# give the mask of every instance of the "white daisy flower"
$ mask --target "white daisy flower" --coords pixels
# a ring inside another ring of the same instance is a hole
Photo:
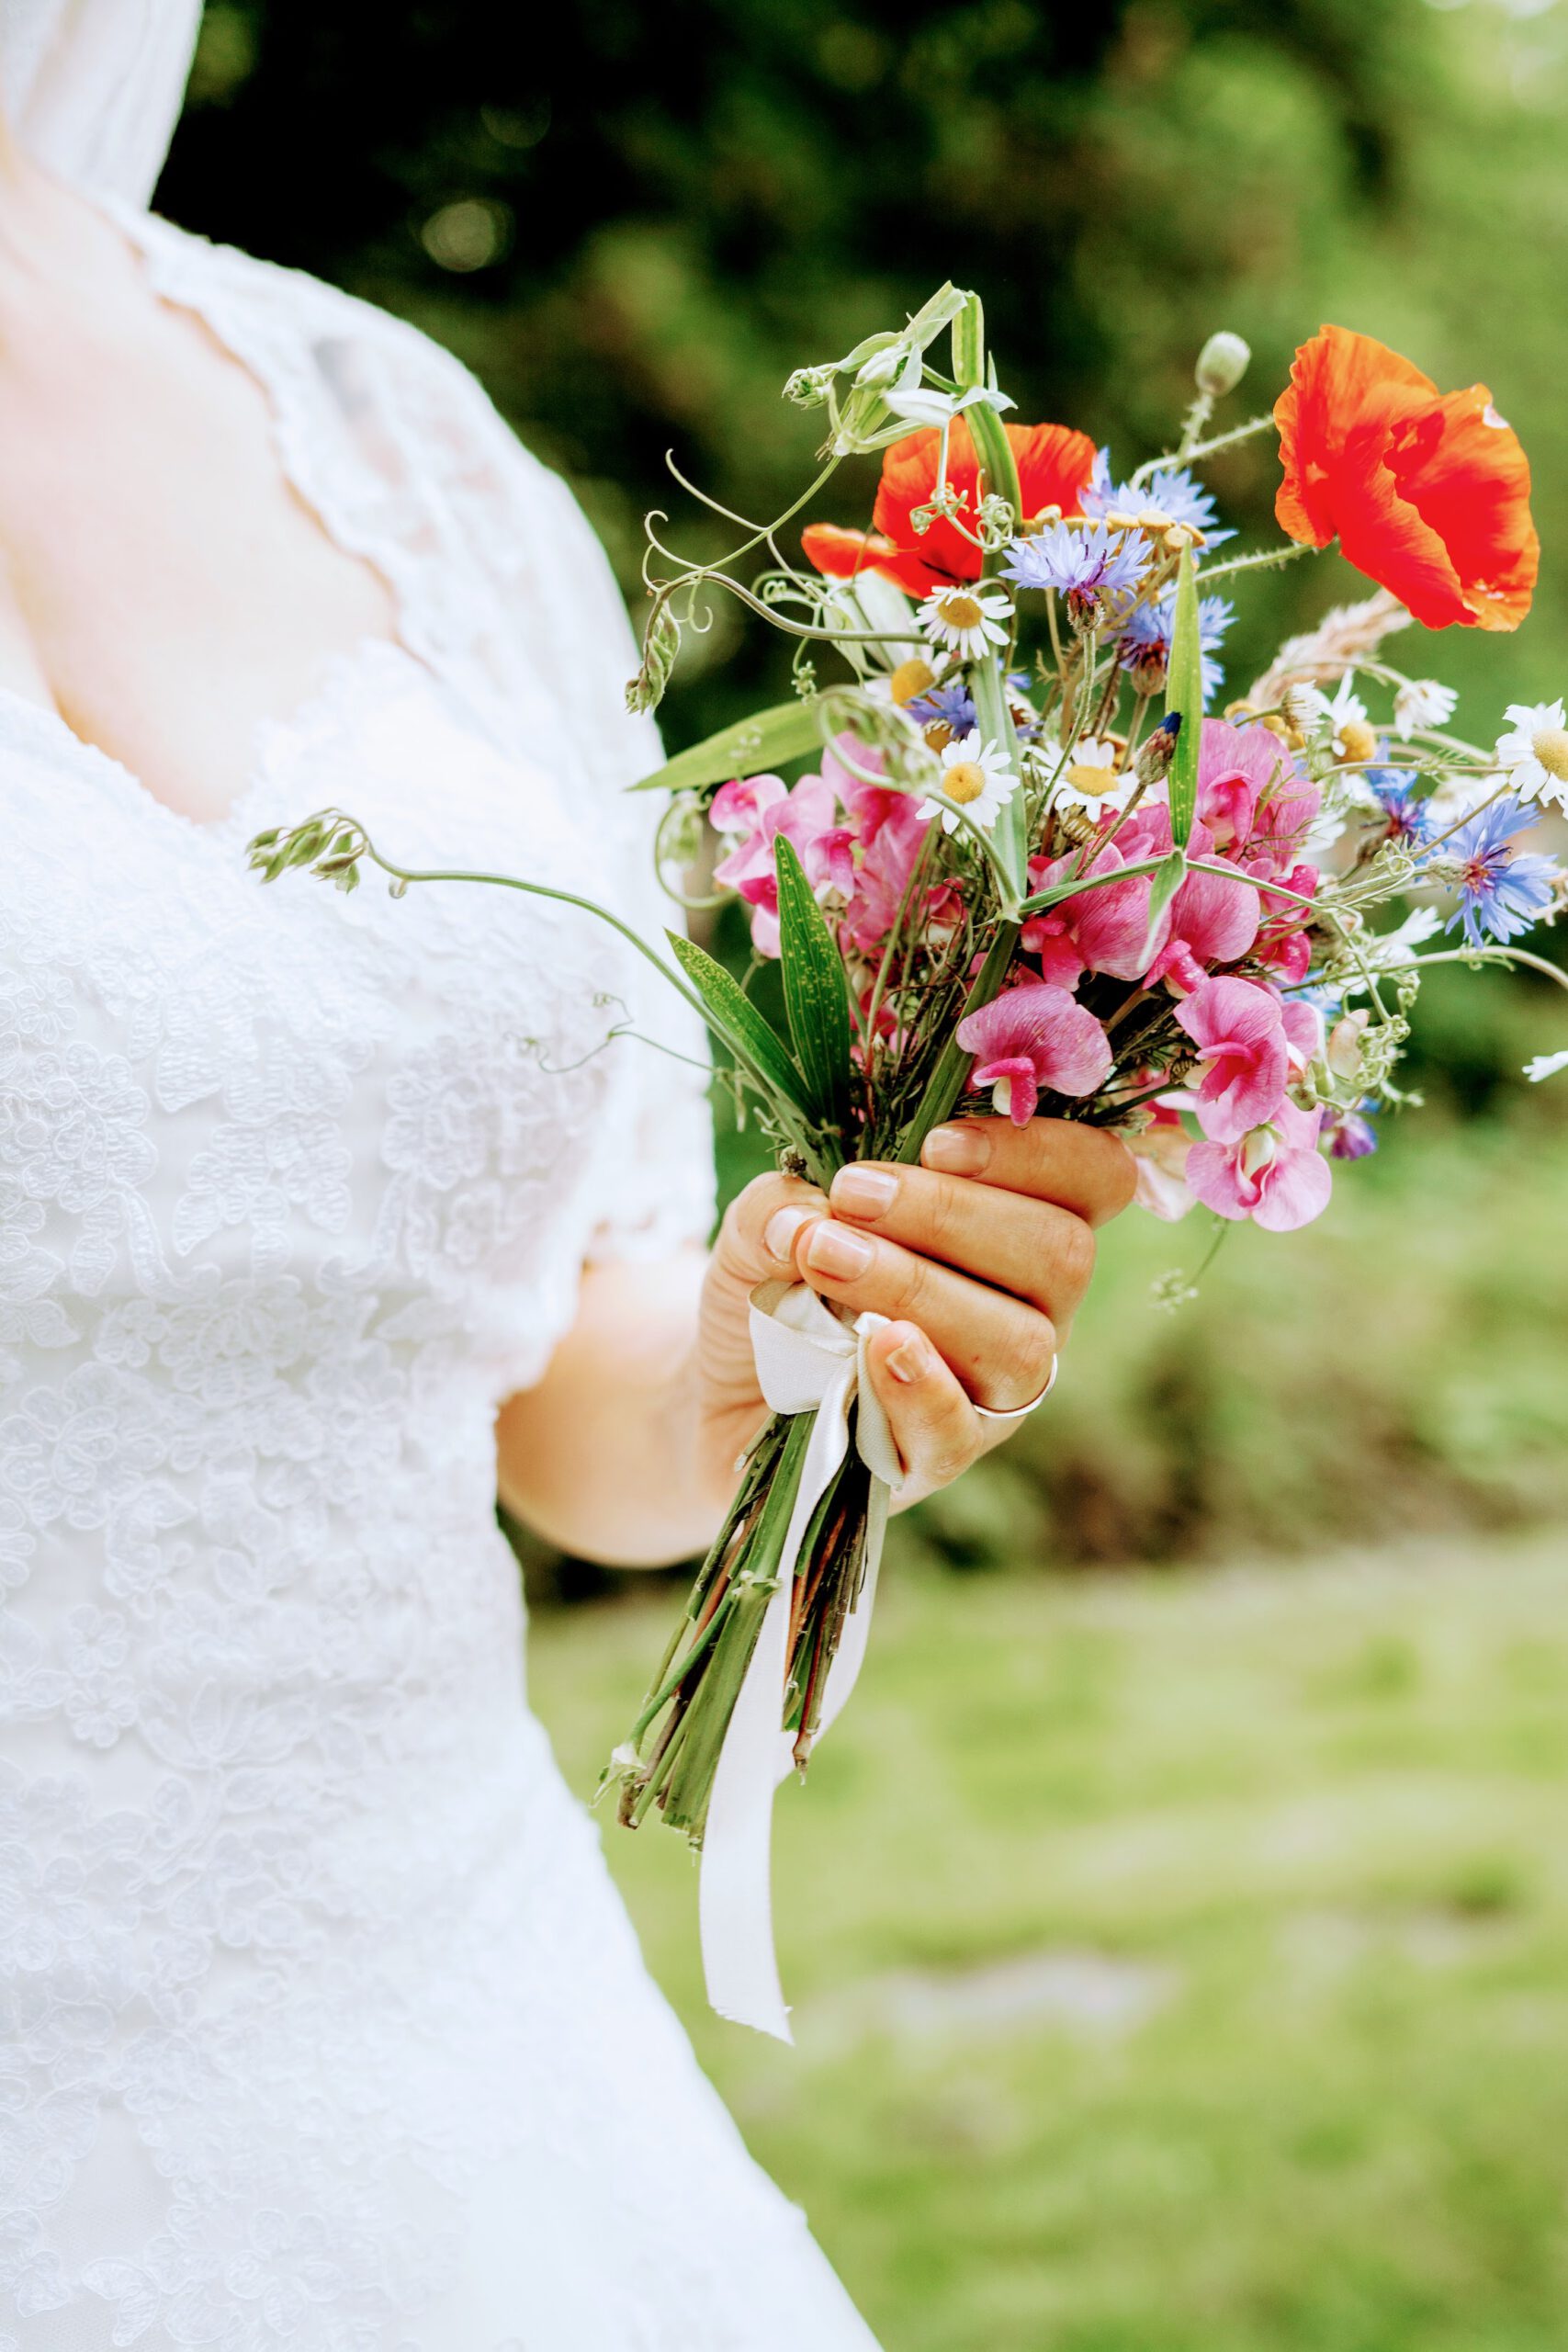
[[[1532,1082],[1539,1083],[1568,1068],[1568,1050],[1536,1057],[1524,1066],[1524,1075]]]
[[[1495,754],[1513,793],[1526,800],[1551,802],[1568,809],[1568,724],[1562,698],[1548,705],[1508,707],[1505,714],[1512,728],[1498,737]]]
[[[1337,761],[1363,763],[1375,758],[1378,745],[1375,731],[1369,723],[1365,704],[1355,691],[1353,673],[1347,673],[1331,698],[1316,689],[1310,690],[1314,715],[1319,721],[1327,720],[1333,754]]]
[[[1011,607],[1008,597],[992,588],[983,588],[977,583],[938,588],[920,606],[918,617],[924,634],[931,643],[942,646],[961,660],[971,661],[983,657],[990,648],[1007,645]]]
[[[1055,787],[1055,805],[1099,810],[1109,801],[1120,807],[1134,782],[1130,774],[1118,771],[1119,746],[1111,740],[1082,735],[1074,744],[1067,763],[1062,770]]]
[[[1456,691],[1433,680],[1408,681],[1396,691],[1393,707],[1394,728],[1402,741],[1409,741],[1415,731],[1445,728],[1456,707],[1458,698]]]
[[[1017,777],[1009,768],[1004,752],[996,742],[983,742],[978,729],[973,729],[948,743],[940,753],[942,772],[940,783],[929,788],[932,797],[922,801],[917,813],[925,821],[940,812],[944,830],[951,835],[965,819],[989,831],[1017,788]]]

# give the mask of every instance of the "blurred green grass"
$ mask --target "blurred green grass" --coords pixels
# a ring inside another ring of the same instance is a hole
[[[606,1846],[651,1960],[760,2157],[801,2202],[890,2352],[1561,2352],[1568,2299],[1568,1550],[1557,1531],[1479,1543],[1423,1540],[1301,1570],[953,1580],[896,1550],[857,1701],[778,1814],[779,1943],[799,2041],[793,2053],[716,2021],[703,2007],[694,1945],[694,1876],[673,1837],[606,1829]],[[622,1605],[549,1613],[532,1636],[533,1691],[574,1786],[585,1793],[639,1691],[671,1597],[645,1592]]]

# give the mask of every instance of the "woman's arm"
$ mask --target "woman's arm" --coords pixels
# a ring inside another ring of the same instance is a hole
[[[730,1206],[710,1259],[694,1252],[659,1266],[603,1265],[585,1273],[580,1315],[539,1385],[510,1401],[498,1423],[501,1493],[508,1507],[563,1549],[624,1566],[660,1564],[705,1548],[721,1521],[734,1487],[737,1459],[765,1415],[752,1359],[747,1314],[750,1291],[761,1281],[796,1275],[851,1313],[870,1309],[891,1318],[868,1346],[869,1370],[908,1473],[900,1504],[946,1485],[1009,1432],[976,1414],[976,1404],[1005,1411],[1028,1403],[1043,1386],[1093,1272],[1093,1228],[1126,1206],[1134,1186],[1132,1159],[1115,1137],[1071,1122],[958,1120],[928,1137],[919,1169],[860,1162],[840,1172],[829,1195],[783,1177],[760,1177]]]

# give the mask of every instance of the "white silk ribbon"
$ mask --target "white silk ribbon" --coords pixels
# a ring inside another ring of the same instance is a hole
[[[863,1588],[844,1627],[824,1689],[818,1734],[825,1733],[852,1691],[865,1649],[890,1490],[902,1484],[902,1466],[885,1414],[866,1376],[865,1340],[886,1318],[863,1313],[852,1327],[840,1320],[807,1285],[770,1283],[751,1292],[750,1331],[762,1395],[775,1413],[816,1412],[781,1556],[779,1573],[719,1755],[703,1840],[699,1899],[702,1951],[708,1998],[718,2014],[788,2042],[792,2037],[773,1945],[771,1891],[771,1830],[773,1793],[792,1770],[795,1736],[783,1727],[792,1600],[801,1548],[815,1509],[848,1451],[851,1410],[857,1399],[856,1446],[873,1478]]]

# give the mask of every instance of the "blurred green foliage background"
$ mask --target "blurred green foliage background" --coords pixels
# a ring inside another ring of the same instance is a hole
[[[704,2018],[693,1963],[691,1874],[658,1836],[608,1841],[652,1955],[758,2150],[812,2217],[893,2352],[1562,2352],[1568,2244],[1564,2215],[1564,1516],[1568,1514],[1568,1084],[1525,1086],[1526,1056],[1568,1044],[1568,1005],[1547,986],[1454,974],[1426,991],[1418,1060],[1430,1107],[1340,1179],[1331,1213],[1302,1236],[1232,1235],[1194,1306],[1156,1316],[1151,1278],[1200,1255],[1208,1235],[1129,1216],[1111,1235],[1053,1407],[981,1473],[902,1523],[863,1690],[785,1814],[779,1876],[787,1975],[801,1997],[799,2055],[767,2049]],[[523,437],[575,483],[635,601],[644,510],[665,505],[687,546],[720,544],[664,474],[665,452],[728,506],[771,515],[807,478],[817,422],[779,400],[785,375],[900,317],[947,276],[978,288],[1019,416],[1079,424],[1135,463],[1168,436],[1205,334],[1229,326],[1255,348],[1235,417],[1272,401],[1296,343],[1327,318],[1383,336],[1448,387],[1484,378],[1531,453],[1545,561],[1535,612],[1515,638],[1402,639],[1394,658],[1461,686],[1465,732],[1490,734],[1505,703],[1568,688],[1568,167],[1565,0],[609,0],[541,15],[474,0],[210,0],[188,107],[158,198],[176,220],[336,281],[412,319],[474,366]],[[535,1635],[537,1695],[579,1787],[622,1729],[672,1597],[525,1547],[536,1592],[616,1593],[620,1606],[546,1613]],[[661,716],[672,749],[785,688],[779,649],[725,612],[685,656]],[[1280,639],[1360,586],[1334,556],[1251,582],[1226,657],[1239,692]],[[1246,546],[1270,536],[1275,460],[1263,438],[1215,461],[1212,479]],[[863,520],[872,473],[840,475],[826,513]],[[723,1134],[728,1182],[754,1163]]]

